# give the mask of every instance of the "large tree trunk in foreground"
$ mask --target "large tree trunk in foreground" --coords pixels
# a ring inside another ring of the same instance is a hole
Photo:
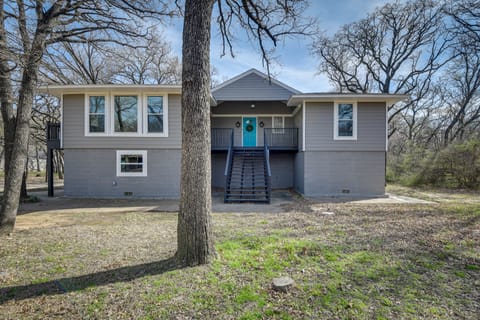
[[[209,263],[214,253],[214,248],[211,227],[211,176],[210,131],[210,31],[213,0],[187,0],[185,6],[185,13],[183,34],[182,89],[182,148],[181,181],[181,197],[178,224],[178,246],[177,257],[180,263],[190,266]]]
[[[45,46],[45,37],[41,34],[37,34],[32,44],[31,51],[26,60],[26,64],[23,72],[17,107],[17,113],[15,131],[15,143],[12,149],[12,153],[10,158],[9,169],[5,177],[5,187],[0,215],[0,234],[7,234],[13,231],[20,200],[22,180],[27,162],[28,152],[28,146],[30,127],[29,123],[37,79],[39,63]]]

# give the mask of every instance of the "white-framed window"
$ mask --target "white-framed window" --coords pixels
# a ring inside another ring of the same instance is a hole
[[[357,140],[357,102],[334,102],[334,140]]]
[[[108,93],[94,93],[85,95],[85,136],[139,136],[168,137],[168,95],[155,93],[138,93],[132,92],[122,93],[113,91]]]
[[[116,176],[135,177],[133,176],[146,177],[147,175],[147,150],[117,150],[116,155]]]
[[[150,94],[145,94],[143,99],[144,107],[144,119],[143,133],[147,135],[164,137],[168,135],[168,99],[166,95]]]
[[[105,135],[108,131],[107,125],[108,105],[107,100],[105,94],[97,94],[95,95],[86,95],[85,102],[86,107],[85,120],[85,135]]]
[[[281,116],[273,116],[272,119],[272,128],[273,128],[272,132],[278,134],[282,134],[284,133],[285,123],[285,117]]]
[[[139,133],[139,104],[137,95],[118,95],[114,94],[113,97],[113,133]]]

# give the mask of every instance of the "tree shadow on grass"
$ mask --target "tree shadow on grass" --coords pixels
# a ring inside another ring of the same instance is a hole
[[[118,282],[128,282],[145,276],[162,274],[169,271],[180,269],[184,267],[178,263],[176,257],[174,256],[164,260],[132,266],[128,266],[75,277],[57,279],[41,283],[0,288],[0,305],[12,300],[22,300],[47,295],[55,295],[75,291],[79,291],[87,288],[105,285]]]

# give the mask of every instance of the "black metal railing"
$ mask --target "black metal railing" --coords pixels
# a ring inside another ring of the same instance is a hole
[[[267,140],[265,140],[265,130],[264,132],[264,157],[265,161],[266,175],[265,179],[266,181],[267,191],[268,203],[270,203],[271,199],[271,178],[270,157],[270,153],[269,146],[267,142]]]
[[[264,144],[268,145],[270,150],[281,149],[287,149],[298,150],[298,128],[264,128]]]
[[[225,187],[224,198],[224,202],[226,202],[227,198],[227,193],[229,182],[231,175],[233,160],[234,137],[233,129],[231,129],[229,140],[229,144],[228,149],[227,158],[224,175],[225,175]]]
[[[60,147],[60,138],[61,134],[60,130],[60,123],[52,123],[48,122],[47,125],[46,130],[46,134],[47,148],[50,149],[59,149]]]
[[[47,125],[46,131],[47,137],[47,141],[60,140],[60,123],[52,123],[48,122]]]
[[[211,149],[214,150],[228,150],[229,146],[234,144],[233,143],[233,129],[231,128],[212,128],[211,131]]]

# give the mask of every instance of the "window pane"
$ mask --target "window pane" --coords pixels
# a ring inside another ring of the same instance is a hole
[[[283,128],[283,118],[281,117],[274,117],[274,122],[273,127],[276,128]]]
[[[338,136],[353,136],[353,120],[339,120],[338,123]]]
[[[89,132],[105,132],[105,116],[101,114],[95,114],[89,116]]]
[[[137,96],[115,96],[114,100],[115,124],[115,132],[137,132]]]
[[[351,104],[339,104],[338,107],[338,119],[343,120],[353,120],[353,105]]]
[[[89,99],[89,107],[90,113],[105,113],[105,97],[103,96],[90,96]]]
[[[163,97],[161,96],[149,96],[148,98],[147,96],[148,113],[163,114]]]
[[[121,155],[121,164],[142,164],[143,162],[143,157],[140,153],[139,155]]]
[[[135,172],[139,173],[143,172],[143,164],[122,164],[121,167],[121,171],[122,173]]]
[[[163,115],[149,115],[148,118],[148,132],[163,133]]]

